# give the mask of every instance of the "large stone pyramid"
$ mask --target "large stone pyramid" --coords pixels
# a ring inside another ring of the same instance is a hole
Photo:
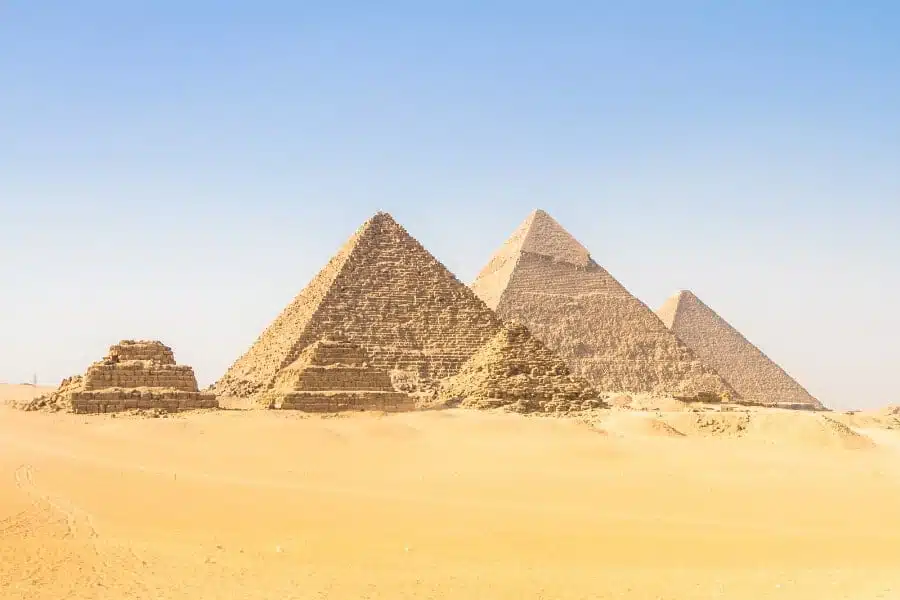
[[[390,373],[396,388],[412,392],[434,392],[440,380],[457,373],[463,364],[501,330],[502,322],[487,306],[386,213],[378,213],[361,226],[332,259],[262,334],[247,352],[237,360],[215,386],[217,393],[224,396],[258,398],[275,389],[280,374],[299,358],[305,349],[319,340],[337,334],[360,348],[373,368]]]
[[[791,406],[797,408],[822,408],[822,404],[783,370],[716,313],[689,291],[681,291],[667,300],[658,312],[663,323],[692,349],[697,356],[715,368],[738,393],[744,402],[759,404]]]
[[[566,360],[575,373],[582,376],[603,392],[652,392],[691,396],[707,393],[736,395],[733,389],[711,368],[697,358],[687,346],[668,330],[652,310],[631,294],[590,256],[589,251],[544,211],[536,210],[526,219],[492,258],[471,287],[502,319],[514,319],[526,324],[533,334]]]

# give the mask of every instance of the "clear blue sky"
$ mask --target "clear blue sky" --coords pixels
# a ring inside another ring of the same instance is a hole
[[[900,358],[900,4],[887,1],[432,2],[27,2],[0,3],[0,381],[38,380],[50,384],[82,370],[120,338],[158,338],[173,346],[180,362],[194,364],[202,384],[211,383],[241,354],[363,220],[380,208],[389,211],[467,283],[532,208],[546,208],[636,295],[654,308],[679,288],[690,288],[831,406],[867,406],[900,401],[896,378]]]

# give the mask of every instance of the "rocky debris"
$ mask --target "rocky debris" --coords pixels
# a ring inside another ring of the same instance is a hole
[[[218,407],[214,393],[199,391],[192,367],[175,364],[173,350],[157,341],[140,341],[126,340],[111,347],[106,357],[88,367],[84,376],[75,376],[65,379],[57,390],[18,406],[24,410],[57,410],[79,413],[99,413],[144,410],[161,410],[169,412]]]
[[[681,291],[668,299],[658,312],[664,324],[692,349],[695,355],[713,367],[731,386],[737,393],[741,403],[792,409],[823,409],[822,404],[774,362],[692,293],[688,291]]]
[[[30,411],[37,411],[37,410],[54,412],[61,411],[71,412],[72,408],[71,393],[83,389],[83,376],[77,375],[63,380],[57,390],[30,400],[15,403],[11,403],[12,406],[21,410]]]
[[[491,259],[472,285],[473,290],[503,319],[521,321],[539,339],[565,360],[573,372],[585,378],[600,392],[629,393],[663,393],[690,396],[703,392],[721,394],[734,392],[711,367],[696,357],[688,347],[666,328],[653,311],[630,293],[591,257],[586,249],[545,212],[537,210],[528,217]]]
[[[444,405],[486,409],[493,408],[504,408],[522,413],[542,412],[553,413],[589,410],[603,406],[598,393],[583,378],[573,375],[566,363],[534,337],[525,326],[517,323],[508,323],[491,340],[465,363],[458,374],[441,382],[438,394]]]

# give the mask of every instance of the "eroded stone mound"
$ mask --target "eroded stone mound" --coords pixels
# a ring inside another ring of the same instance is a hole
[[[599,395],[586,380],[573,374],[566,363],[533,336],[525,326],[517,323],[508,323],[465,363],[458,374],[444,380],[438,390],[442,404],[476,408],[507,408],[519,412],[566,412],[596,408],[602,405]]]
[[[160,409],[172,412],[194,409],[218,407],[214,393],[199,391],[193,370],[190,366],[176,365],[172,349],[158,341],[145,341],[126,340],[110,347],[109,353],[100,361],[90,365],[84,376],[75,376],[65,379],[57,390],[21,406],[24,410],[63,410],[78,413],[114,412],[137,409]]]
[[[389,373],[370,364],[370,360],[360,347],[348,341],[341,334],[333,334],[308,346],[292,364],[280,371],[275,381],[274,388],[262,396],[261,401],[266,408],[295,409],[310,412],[335,412],[345,410],[369,410],[394,411],[413,410],[416,404],[408,394],[397,391],[393,388]]]

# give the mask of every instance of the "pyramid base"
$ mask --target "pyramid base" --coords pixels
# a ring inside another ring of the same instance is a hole
[[[798,403],[794,402],[758,400],[751,398],[742,398],[734,400],[735,404],[746,406],[764,408],[773,408],[787,410],[821,412],[830,412],[830,410],[822,405],[810,403]]]
[[[266,395],[263,401],[267,408],[321,413],[368,410],[390,412],[402,412],[416,410],[415,401],[408,395],[400,392],[354,391],[324,392],[306,392],[293,391],[289,392],[275,392]]]
[[[200,409],[208,409],[219,408],[215,395],[207,392],[193,392],[178,390],[129,389],[125,388],[75,392],[70,395],[70,411],[76,413],[97,413],[120,412],[130,410],[141,410],[160,409],[172,412]]]

